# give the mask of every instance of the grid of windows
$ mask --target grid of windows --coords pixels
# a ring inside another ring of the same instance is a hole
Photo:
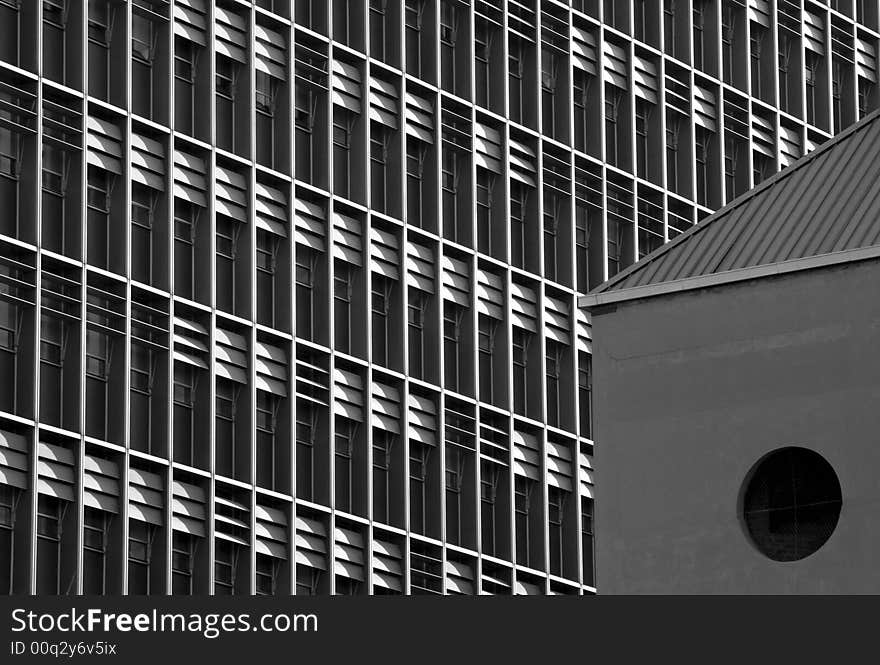
[[[22,3],[0,3],[0,206],[16,213],[0,219],[0,475],[0,561],[34,560],[0,570],[0,589],[61,593],[592,593],[593,589],[591,332],[576,298],[877,107],[878,16],[847,3],[739,2],[473,2],[235,3],[219,0],[117,1],[52,0],[24,12]],[[24,506],[39,516],[36,534],[13,527]],[[78,463],[89,482],[63,483]],[[173,496],[173,522],[162,519],[165,497]]]

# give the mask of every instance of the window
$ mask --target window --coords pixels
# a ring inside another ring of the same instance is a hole
[[[844,125],[843,110],[843,96],[845,88],[847,88],[847,71],[842,62],[835,58],[832,63],[832,109],[834,134],[840,132]]]
[[[545,187],[544,194],[543,228],[544,238],[544,276],[550,280],[556,280],[558,268],[557,263],[557,245],[558,221],[561,216],[562,202],[559,195],[549,187]]]
[[[237,567],[239,552],[239,546],[226,540],[216,539],[215,544],[214,583],[214,595],[230,595],[234,594],[235,590]]]
[[[837,525],[842,504],[841,487],[834,469],[820,454],[805,448],[787,447],[775,450],[760,459],[746,477],[742,505],[742,517],[753,545],[771,560],[784,562],[801,560],[819,550],[832,535]]]
[[[352,270],[349,264],[337,260],[335,264],[334,285],[334,308],[335,348],[346,353],[351,353],[351,320]]]
[[[156,530],[153,526],[138,520],[131,520],[129,526],[128,563],[128,594],[145,595],[151,593],[151,574],[152,548]]]
[[[530,517],[531,497],[534,486],[534,482],[522,476],[515,476],[515,522],[516,562],[520,565],[529,566],[531,562],[530,554],[531,550]]]
[[[591,356],[584,352],[578,352],[578,389],[579,411],[579,432],[581,437],[592,439],[592,375]]]
[[[216,385],[215,402],[216,417],[215,434],[215,444],[216,466],[217,473],[230,477],[235,476],[236,466],[235,452],[237,400],[239,396],[240,384],[218,376]]]
[[[391,454],[394,443],[394,438],[390,433],[374,427],[373,432],[373,520],[390,524],[389,484],[389,477],[391,465]]]
[[[753,186],[756,186],[762,182],[772,174],[773,166],[773,159],[764,154],[754,153],[753,156]]]
[[[296,250],[295,280],[296,284],[296,335],[304,339],[314,340],[315,330],[314,326],[315,322],[314,293],[317,256],[310,250],[299,245]]]
[[[873,83],[866,79],[859,77],[858,82],[858,120],[866,116],[870,110],[871,104],[871,99],[873,95]]]
[[[334,452],[335,456],[335,509],[352,512],[352,486],[353,482],[352,473],[352,460],[354,440],[357,429],[357,423],[346,418],[337,416],[335,422]]]
[[[350,111],[339,106],[335,106],[333,114],[333,142],[334,193],[340,196],[350,197],[351,191],[350,156],[351,142],[351,136],[357,116]]]
[[[316,113],[317,97],[312,89],[297,84],[295,87],[294,114],[295,125],[296,177],[301,180],[312,183],[314,179],[313,166],[313,133]]]
[[[335,595],[347,595],[349,596],[358,595],[360,587],[359,581],[350,578],[337,575],[335,579]]]
[[[419,379],[425,378],[425,342],[424,337],[425,319],[428,296],[420,290],[410,287],[408,294],[408,338],[409,372],[411,377]]]
[[[238,272],[235,268],[238,240],[243,224],[231,218],[218,214],[216,218],[216,232],[215,236],[216,258],[216,275],[215,288],[217,307],[229,312],[235,312],[237,290],[236,285]]]
[[[132,54],[131,81],[132,111],[146,117],[153,117],[153,98],[152,65],[156,47],[157,33],[153,22],[146,16],[136,11],[131,16],[131,40]]]
[[[267,434],[274,436],[276,426],[277,412],[279,405],[279,401],[276,395],[265,391],[258,389],[257,393],[256,412],[256,426],[258,431]]]
[[[369,5],[370,53],[373,57],[383,61],[387,58],[385,38],[386,4],[387,0],[370,0]]]
[[[371,207],[380,212],[387,212],[388,158],[391,134],[389,128],[374,121],[371,125],[370,145]]]
[[[271,168],[275,168],[275,121],[276,99],[278,94],[279,84],[278,80],[262,71],[255,71],[256,144],[256,155],[257,161]]]
[[[761,57],[765,32],[764,28],[752,21],[750,33],[750,54],[752,94],[760,98],[762,93]]]
[[[235,61],[224,56],[218,56],[216,64],[215,77],[216,75],[215,85],[217,94],[230,101],[234,99],[236,83],[236,78],[238,67]]]
[[[494,404],[494,369],[493,356],[498,323],[496,319],[481,314],[479,317],[478,328],[479,378],[479,400]]]
[[[3,563],[0,572],[0,594],[12,594],[13,590],[12,584],[15,561],[15,542],[14,533],[16,512],[21,496],[20,490],[7,485],[0,485],[0,559]]]
[[[462,544],[461,497],[465,462],[464,453],[461,449],[453,445],[447,445],[446,449],[445,472],[446,500],[446,535],[448,542],[457,545]]]
[[[216,140],[219,147],[228,150],[233,149],[235,138],[234,103],[236,98],[239,64],[228,57],[219,54],[216,56],[215,71],[216,113]]]
[[[111,341],[108,335],[93,329],[89,328],[86,333],[86,361],[85,370],[86,376],[104,382],[109,378],[110,357],[112,346]]]
[[[577,288],[584,292],[589,291],[591,287],[589,254],[592,225],[593,221],[592,216],[594,209],[583,204],[578,201],[575,206],[575,244],[577,279]]]
[[[441,79],[442,85],[447,91],[455,92],[456,88],[455,75],[456,71],[455,62],[455,46],[457,34],[457,15],[456,6],[452,4],[451,0],[441,0],[440,15],[441,66]]]
[[[444,379],[446,388],[453,390],[460,390],[460,353],[461,325],[465,310],[461,306],[445,300],[444,305],[444,323],[443,327],[444,341],[444,362],[445,366]]]
[[[442,149],[442,172],[441,176],[442,196],[443,236],[454,241],[458,241],[457,206],[457,190],[459,182],[459,155],[457,151],[451,144],[444,142]]]
[[[173,531],[172,536],[172,557],[171,561],[172,573],[172,595],[193,595],[193,571],[197,541],[195,537],[189,534]]]
[[[11,353],[13,357],[17,350],[17,337],[21,320],[19,307],[14,304],[6,302],[0,302],[0,350]]]
[[[681,115],[673,112],[667,112],[666,141],[667,175],[667,187],[675,192],[679,191],[680,182],[679,163],[679,144],[681,125]]]
[[[495,556],[499,554],[497,538],[498,529],[497,502],[501,470],[497,465],[486,460],[481,460],[480,494],[482,541],[482,553]]]
[[[407,199],[407,222],[414,226],[423,228],[422,211],[424,165],[428,147],[426,143],[407,136],[406,145]]]
[[[298,400],[295,426],[297,478],[295,492],[297,497],[307,500],[315,499],[314,484],[315,471],[314,466],[314,448],[316,432],[316,413],[314,407],[304,400]]]
[[[511,198],[510,205],[511,260],[511,264],[519,268],[524,268],[526,263],[526,253],[525,222],[528,200],[531,190],[522,183],[511,180],[510,185]]]
[[[733,64],[735,61],[734,44],[735,30],[735,21],[733,3],[728,1],[722,4],[722,58],[723,78],[726,83],[733,84]]]
[[[779,106],[784,110],[789,110],[789,68],[793,43],[792,39],[788,33],[780,28],[778,36],[778,55],[779,89]]]
[[[406,52],[406,66],[408,73],[418,76],[422,74],[421,42],[422,28],[422,17],[424,9],[424,0],[405,0],[405,30]]]
[[[650,103],[640,98],[636,98],[635,121],[636,147],[636,161],[637,175],[642,178],[648,178],[647,167],[648,143],[648,123],[653,107]]]
[[[527,380],[528,350],[532,335],[519,327],[513,327],[513,384],[514,410],[516,414],[527,415]]]
[[[372,358],[373,362],[385,366],[389,366],[389,333],[388,322],[395,281],[374,273],[372,280]]]
[[[38,497],[37,518],[37,586],[36,590],[38,594],[51,595],[56,595],[69,591],[61,588],[61,541],[62,523],[69,504],[41,493]]]
[[[557,52],[545,47],[542,51],[541,64],[541,89],[543,132],[552,137],[556,136],[556,115],[555,94],[557,82],[559,65]]]
[[[615,2],[612,0],[603,0],[603,21],[607,24],[611,26],[615,26],[616,21],[615,10]]]
[[[670,55],[675,55],[676,38],[675,29],[675,0],[664,0],[663,23],[665,52]]]
[[[731,137],[725,137],[725,184],[727,201],[732,200],[737,194],[736,180],[737,164],[739,153],[739,143]]]
[[[320,581],[321,571],[304,564],[298,564],[296,567],[296,595],[301,595],[312,596],[317,594],[319,581]]]
[[[552,340],[546,340],[546,387],[547,409],[547,423],[552,426],[560,427],[560,378],[563,359],[563,346]]]
[[[152,252],[152,229],[154,213],[158,199],[158,193],[154,190],[139,183],[132,183],[132,192],[131,213],[132,225],[131,229],[132,239],[132,278],[145,283],[151,283],[153,259]]]
[[[350,20],[348,7],[343,2],[333,6],[333,27],[332,36],[334,40],[339,41],[350,46],[350,28],[349,24]]]
[[[84,510],[83,543],[83,594],[105,594],[106,577],[107,573],[106,559],[109,536],[109,528],[112,515],[87,506]]]
[[[175,368],[173,398],[175,403],[183,406],[192,407],[194,402],[195,380],[195,373],[191,366],[187,364],[176,364]]]
[[[43,0],[43,74],[59,82],[65,82],[66,33],[65,28],[69,10],[66,0]]]
[[[0,175],[14,180],[18,180],[20,174],[21,164],[21,142],[19,134],[7,128],[0,128]]]
[[[819,55],[807,49],[805,52],[805,78],[806,100],[806,119],[809,124],[817,125],[816,110],[817,96],[816,98],[817,76],[821,59]]]
[[[195,109],[194,96],[197,66],[200,49],[193,42],[177,37],[174,43],[174,66],[175,86],[174,91],[175,129],[189,134],[193,132],[195,125]]]
[[[88,0],[88,36],[90,41],[109,47],[112,15],[109,0]]]
[[[698,69],[704,69],[705,65],[704,46],[704,19],[705,21],[703,0],[694,0],[693,7],[693,49],[694,67]]]
[[[508,48],[508,59],[509,107],[508,112],[511,120],[521,124],[523,120],[523,46],[521,38],[509,33]]]
[[[174,203],[174,294],[191,299],[194,297],[195,281],[194,249],[197,226],[201,209],[187,201],[177,198]]]
[[[136,60],[148,65],[152,64],[155,37],[153,23],[146,17],[134,11],[132,17],[132,55]]]
[[[637,40],[644,42],[647,40],[647,27],[648,21],[646,9],[646,4],[647,0],[634,0],[634,4],[633,8],[634,12],[634,35]]]
[[[588,96],[590,85],[592,79],[585,72],[578,68],[573,69],[573,99],[574,121],[574,148],[583,152],[587,150],[588,124],[589,120],[588,116],[587,107]]]
[[[109,250],[110,246],[109,237],[110,229],[109,225],[110,201],[115,180],[113,175],[99,168],[89,165],[87,173],[87,207],[88,263],[93,266],[108,269],[110,259]]]
[[[276,474],[277,468],[275,438],[278,412],[281,400],[277,395],[258,389],[256,397],[255,421],[256,427],[256,445],[257,485],[271,489],[276,489]]]
[[[109,97],[110,71],[109,49],[112,36],[112,31],[115,12],[108,0],[88,0],[88,82],[89,94],[97,97],[106,101]]]
[[[605,89],[605,119],[606,141],[606,160],[613,165],[617,165],[619,161],[618,120],[619,119],[620,107],[624,91],[610,84],[606,84]]]
[[[111,174],[99,168],[93,166],[89,166],[87,188],[87,203],[89,207],[103,213],[109,213],[111,191],[114,180]]]
[[[695,158],[697,196],[697,202],[702,205],[709,206],[709,174],[708,163],[711,145],[712,133],[701,126],[696,126]]]
[[[257,229],[256,258],[257,281],[256,286],[257,308],[257,320],[264,325],[274,326],[276,318],[275,305],[275,279],[277,254],[281,239],[276,234]]]
[[[63,150],[45,142],[43,146],[42,183],[43,192],[58,197],[63,197],[66,191],[67,179],[69,164],[68,154]]]
[[[256,595],[274,595],[277,587],[277,575],[281,562],[268,555],[256,553],[256,572],[255,577],[256,587],[255,589]]]
[[[492,194],[495,183],[495,175],[482,168],[478,168],[476,186],[478,248],[480,252],[491,254],[492,250]]]
[[[621,254],[624,233],[625,221],[619,217],[619,208],[615,202],[613,213],[610,209],[607,218],[607,240],[606,244],[608,277],[612,277],[620,270]]]
[[[594,507],[593,499],[582,496],[581,503],[581,534],[582,556],[582,571],[583,583],[587,585],[594,586],[595,582],[594,561],[593,515]]]
[[[548,490],[548,514],[549,534],[550,574],[562,575],[564,571],[564,532],[563,528],[565,505],[569,494],[556,487],[550,486]]]
[[[428,463],[432,447],[417,441],[411,440],[409,444],[410,509],[410,530],[416,533],[425,534],[427,529],[426,500],[426,486]]]
[[[490,89],[489,66],[489,61],[491,45],[494,34],[490,29],[488,20],[478,14],[475,17],[474,29],[475,33],[474,37],[475,45],[474,53],[475,63],[474,75],[475,79],[475,100],[477,104],[485,108],[489,108]]]
[[[131,431],[131,447],[146,452],[151,452],[151,426],[153,420],[151,416],[151,399],[156,358],[153,348],[144,344],[132,341],[131,349],[130,376],[131,393],[130,397]]]

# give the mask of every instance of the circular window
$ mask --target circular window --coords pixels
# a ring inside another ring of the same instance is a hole
[[[756,547],[769,558],[776,561],[794,561],[802,559],[817,551],[829,539],[837,524],[842,504],[840,483],[830,464],[817,452],[799,447],[788,447],[771,452],[760,460],[747,476],[743,498],[742,515],[745,526]]]

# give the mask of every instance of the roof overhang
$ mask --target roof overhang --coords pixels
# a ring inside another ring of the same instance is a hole
[[[872,246],[795,259],[787,261],[692,277],[666,282],[584,295],[579,298],[578,307],[587,309],[622,302],[701,289],[743,281],[854,262],[880,258],[880,246]]]

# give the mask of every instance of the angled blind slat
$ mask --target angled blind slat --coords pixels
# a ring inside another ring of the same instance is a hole
[[[165,187],[164,147],[157,141],[143,137],[135,133],[131,133],[131,176],[133,181],[140,183],[158,191],[164,191]]]
[[[215,24],[214,44],[216,52],[244,64],[248,63],[247,54],[247,25],[244,19],[236,14],[220,6],[214,6]]]
[[[257,24],[254,27],[254,54],[255,68],[279,80],[286,80],[286,43],[284,37],[278,33]]]

